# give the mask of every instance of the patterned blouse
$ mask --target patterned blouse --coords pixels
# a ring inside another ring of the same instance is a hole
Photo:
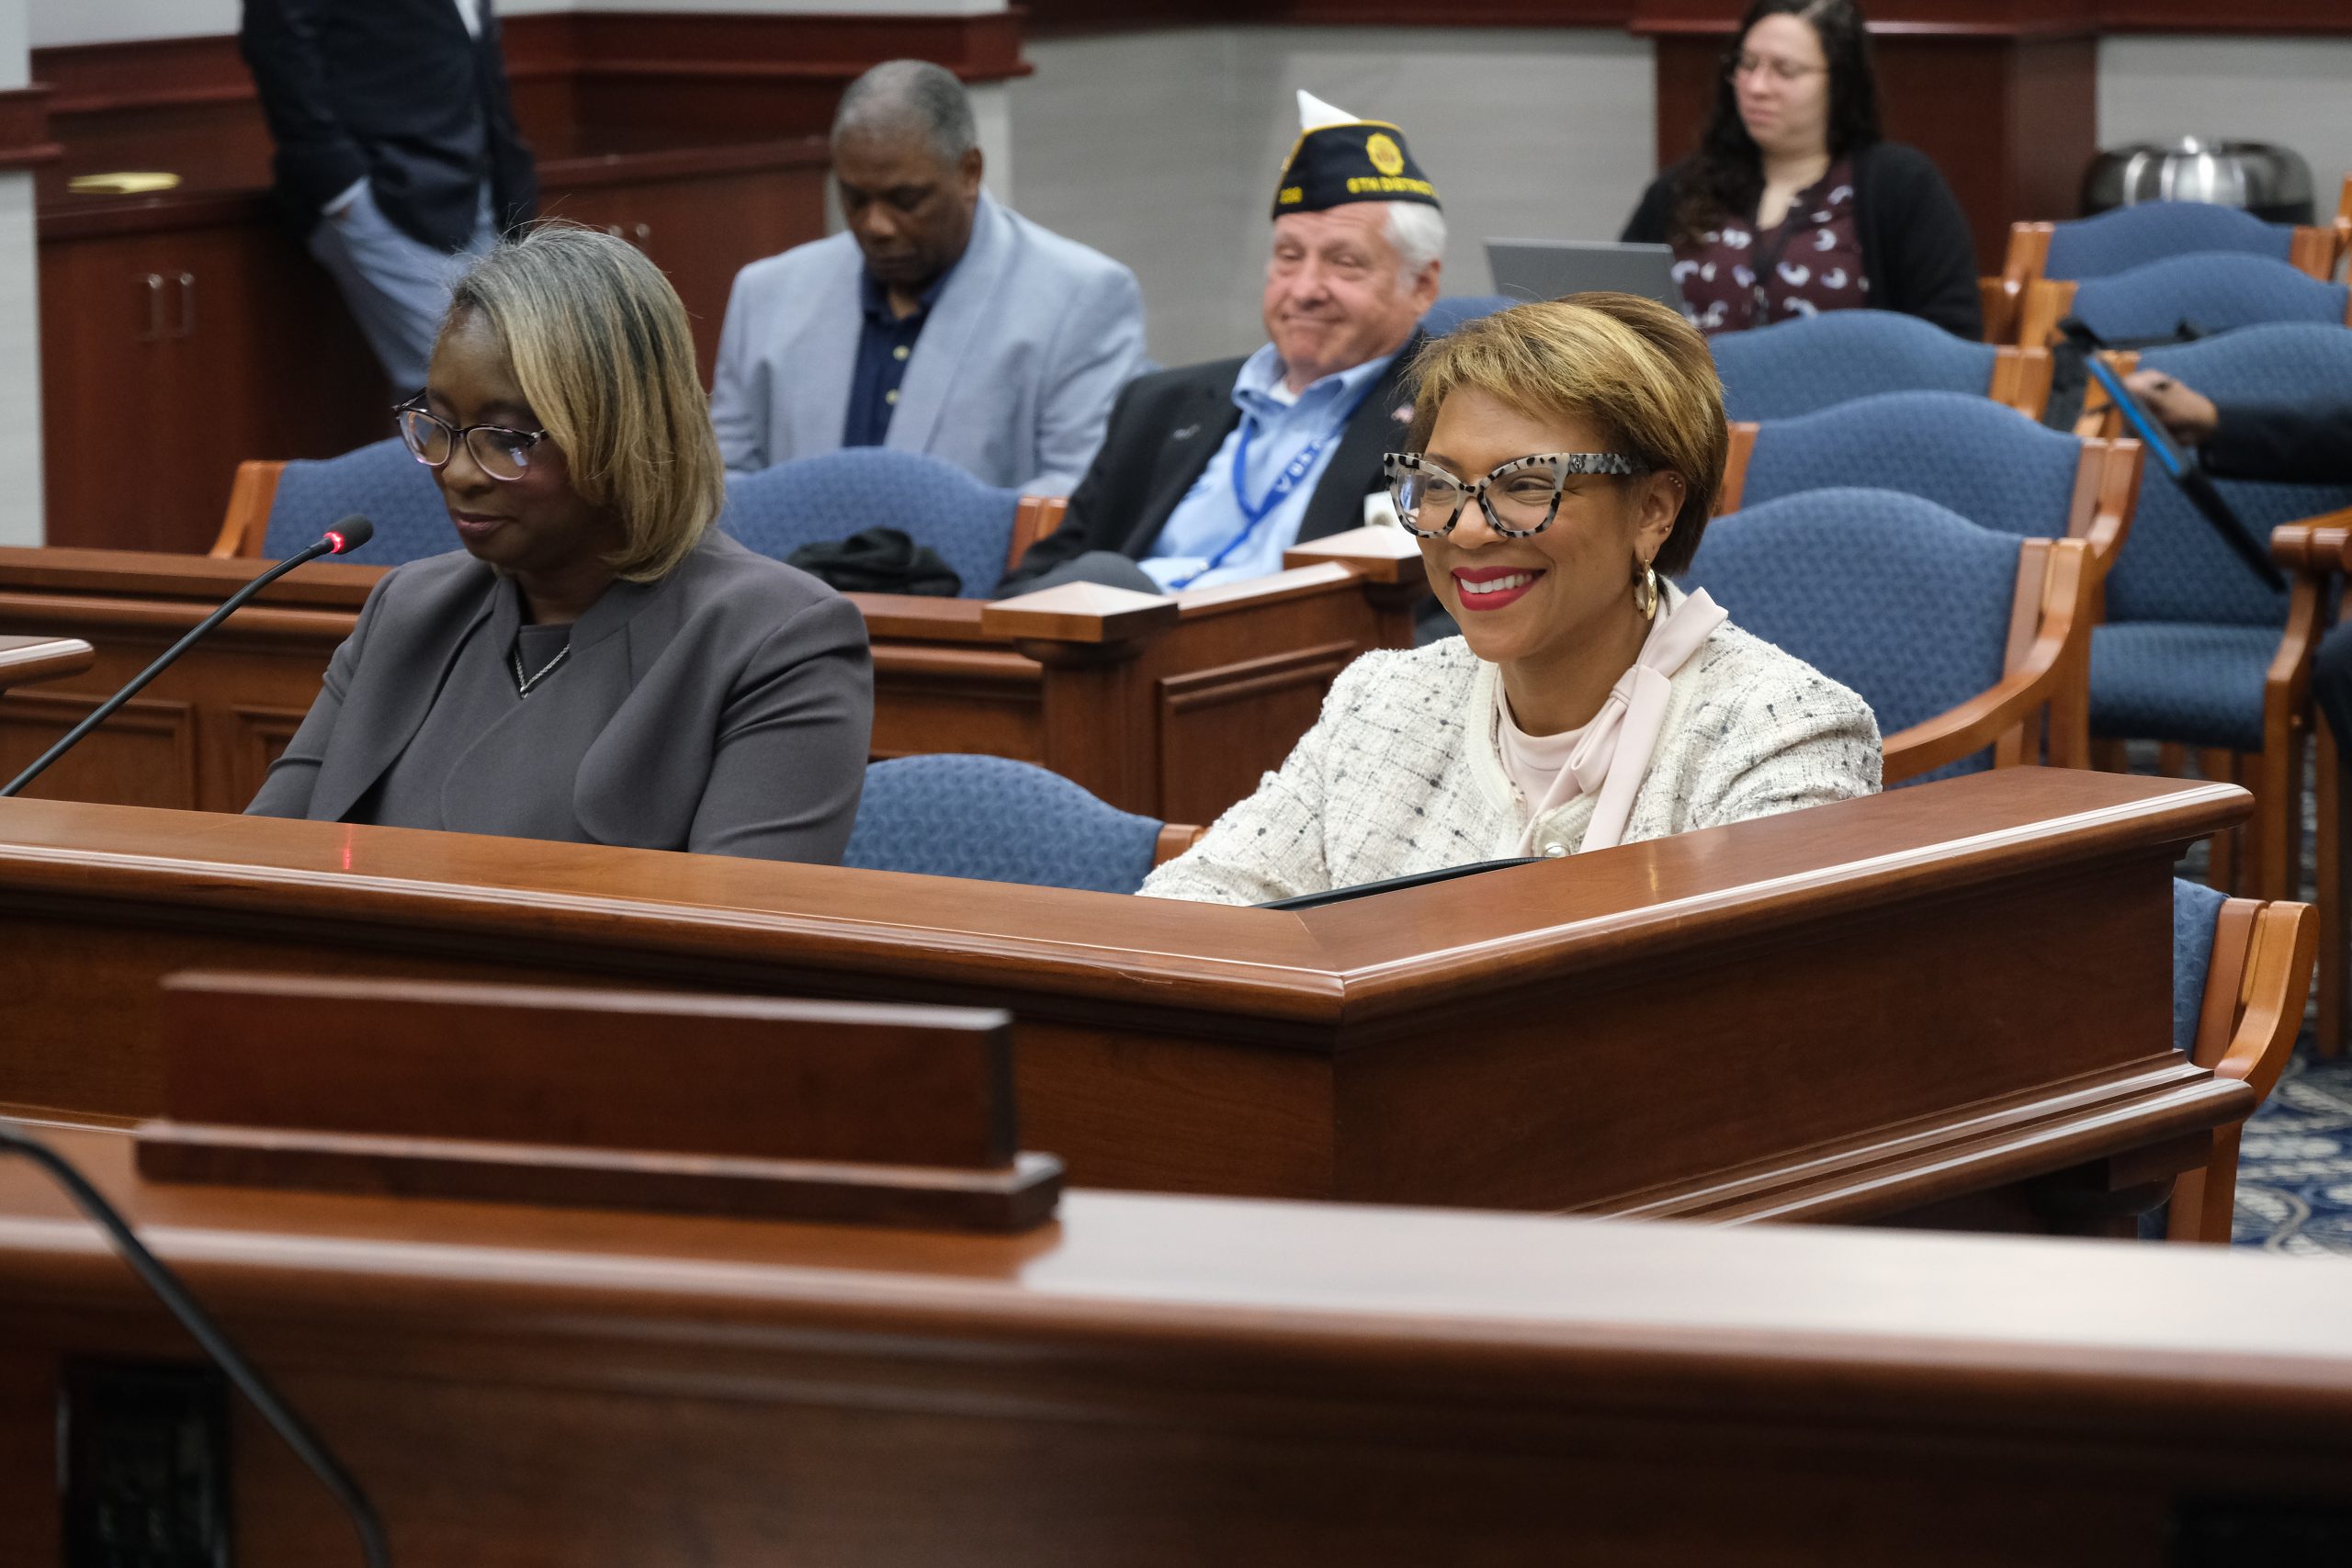
[[[1853,174],[1850,160],[1839,159],[1815,184],[1795,195],[1781,225],[1760,231],[1751,223],[1728,223],[1694,240],[1675,243],[1673,275],[1682,293],[1686,316],[1705,333],[1736,331],[1831,310],[1867,306],[1868,288],[1855,220]]]

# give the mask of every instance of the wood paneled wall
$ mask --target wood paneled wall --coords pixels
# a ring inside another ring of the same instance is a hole
[[[35,89],[0,96],[0,164],[37,160],[49,543],[201,551],[216,531],[238,460],[328,456],[389,434],[390,392],[326,279],[275,221],[268,200],[270,141],[234,39],[210,36],[35,51]],[[518,119],[539,161],[545,213],[602,227],[636,242],[664,267],[693,315],[704,376],[709,376],[728,293],[741,265],[823,233],[824,131],[842,87],[875,62],[906,54],[939,60],[970,81],[1001,80],[1024,71],[1012,16],[866,17],[618,13],[520,16],[506,23],[506,49]],[[68,189],[73,175],[120,169],[166,170],[182,177],[179,189],[143,197],[78,196]]]

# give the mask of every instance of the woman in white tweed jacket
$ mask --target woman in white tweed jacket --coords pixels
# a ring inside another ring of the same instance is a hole
[[[1713,506],[1728,446],[1719,385],[1704,341],[1673,310],[1627,295],[1589,294],[1515,309],[1465,326],[1424,351],[1408,451],[1388,464],[1400,517],[1418,535],[1430,582],[1464,634],[1419,649],[1367,653],[1336,680],[1317,721],[1283,764],[1190,851],[1149,877],[1146,896],[1250,904],[1515,854],[1566,855],[1875,792],[1882,770],[1878,730],[1865,702],[1795,658],[1735,627],[1703,592],[1686,596],[1657,578],[1688,565]]]

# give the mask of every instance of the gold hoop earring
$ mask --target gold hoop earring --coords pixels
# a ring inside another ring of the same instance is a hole
[[[1654,619],[1660,599],[1658,581],[1653,565],[1649,562],[1642,562],[1634,581],[1634,599],[1637,612],[1646,620]]]

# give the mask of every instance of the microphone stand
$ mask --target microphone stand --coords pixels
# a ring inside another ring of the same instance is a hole
[[[104,703],[0,790],[0,798],[14,796],[177,659],[189,647],[270,583],[291,570],[323,556],[340,553],[345,547],[343,536],[332,533],[253,580],[201,621],[116,694]]]
[[[141,1243],[123,1218],[71,1162],[8,1121],[0,1118],[0,1153],[18,1154],[42,1168],[108,1236],[127,1263],[351,1517],[368,1568],[391,1568],[389,1548],[380,1522],[362,1490],[308,1425],[280,1398],[173,1272]]]

